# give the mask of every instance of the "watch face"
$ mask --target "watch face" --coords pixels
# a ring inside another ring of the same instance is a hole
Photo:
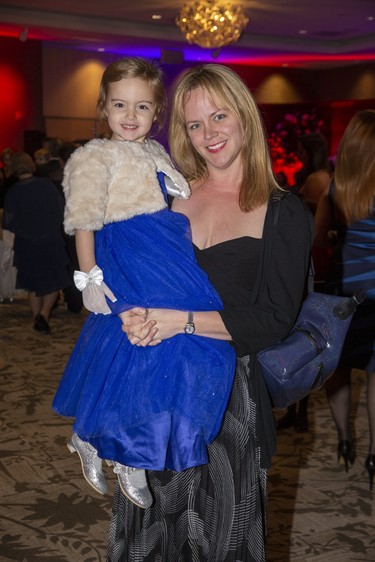
[[[185,333],[189,335],[193,334],[195,331],[195,327],[193,323],[187,323],[185,327]]]

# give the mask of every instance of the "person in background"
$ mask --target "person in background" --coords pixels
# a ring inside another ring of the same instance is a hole
[[[298,141],[298,154],[303,165],[300,171],[300,184],[299,193],[310,209],[314,216],[316,209],[319,200],[322,194],[330,182],[331,176],[329,162],[329,149],[327,139],[320,133],[310,133],[300,137]]]
[[[69,311],[74,313],[78,313],[82,310],[83,304],[81,291],[78,290],[74,283],[74,271],[79,269],[79,264],[76,249],[75,236],[71,235],[67,235],[63,230],[66,251],[69,258],[69,263],[67,268],[70,279],[70,284],[63,289],[64,301]],[[74,142],[67,141],[62,144],[58,150],[62,171],[73,152],[81,146]],[[58,188],[65,200],[62,185],[62,181],[57,180],[53,181]]]
[[[36,167],[36,171],[35,175],[42,177],[48,177],[48,164],[50,157],[49,151],[45,148],[38,148],[34,153],[34,160]]]
[[[13,149],[7,147],[2,150],[1,155],[1,162],[2,166],[0,169],[0,208],[4,208],[4,202],[6,193],[8,190],[17,180],[16,176],[12,173],[11,164],[11,160],[14,153]]]
[[[12,239],[11,234],[3,231],[1,225],[2,225],[3,209],[0,209],[0,304],[4,304],[7,303],[12,304],[14,300],[17,274],[16,268],[13,266],[14,254],[12,247]]]
[[[56,185],[61,184],[62,179],[63,175],[63,169],[59,155],[59,150],[63,143],[62,139],[56,137],[52,137],[46,139],[43,144],[43,148],[47,150],[49,154],[49,159],[47,164],[43,168],[43,173],[45,177],[49,177]]]
[[[320,133],[309,133],[301,136],[298,141],[298,153],[303,166],[299,173],[297,178],[300,183],[298,192],[311,211],[314,216],[319,200],[331,181],[331,176],[329,164],[329,150],[328,143],[324,136]],[[282,430],[293,426],[296,432],[306,432],[308,429],[308,408],[309,394],[303,399],[298,402],[289,406],[285,415],[277,421],[277,429]],[[325,280],[330,261],[331,251],[330,247],[324,248],[313,246],[312,251],[312,258],[314,266],[314,290],[321,290]]]
[[[286,336],[296,318],[303,296],[312,240],[308,210],[297,196],[292,194],[282,200],[277,224],[274,228],[272,197],[279,189],[275,181],[260,113],[248,88],[236,73],[223,65],[209,64],[192,68],[181,77],[174,94],[169,141],[173,159],[191,185],[192,194],[189,200],[174,200],[172,210],[188,218],[198,263],[206,272],[223,300],[224,310],[204,311],[193,310],[195,330],[191,337],[203,336],[231,340],[237,355],[237,370],[230,400],[219,435],[208,448],[209,464],[178,473],[148,471],[149,481],[155,497],[155,505],[142,514],[116,488],[107,558],[109,562],[139,562],[188,560],[232,562],[266,562],[267,474],[275,448],[275,427],[271,401],[257,359],[257,352]],[[148,315],[142,307],[123,314],[124,330],[133,345],[146,346],[173,339],[184,330],[187,314],[177,310],[149,308]]]
[[[48,150],[45,148],[38,148],[34,153],[34,159],[36,166],[48,163],[50,159],[50,155]]]
[[[356,310],[345,342],[339,366],[325,386],[329,403],[338,434],[338,461],[343,460],[347,472],[356,455],[350,421],[351,401],[351,370],[355,368],[367,371],[367,406],[369,426],[369,450],[365,465],[369,475],[370,490],[372,490],[375,471],[375,110],[363,110],[354,115],[347,127],[340,144],[337,156],[333,182],[326,189],[319,203],[315,218],[315,244],[323,247],[329,244],[329,234],[332,229],[337,231],[337,243],[334,249],[331,266],[326,285],[327,292],[350,297],[360,290],[364,291],[365,299]]]
[[[280,187],[288,189],[288,186],[287,177],[283,171],[279,171],[276,175],[276,178],[277,182]]]
[[[28,291],[29,303],[33,317],[33,329],[40,332],[50,332],[49,319],[52,308],[56,301],[59,292],[69,281],[66,267],[68,262],[61,230],[63,218],[63,200],[55,186],[49,179],[34,177],[35,165],[31,157],[22,151],[12,155],[12,171],[19,181],[11,187],[6,195],[4,206],[3,223],[3,231],[6,235],[7,244],[9,248],[14,248],[14,258],[17,271],[17,283],[16,287]],[[1,266],[7,269],[11,264],[9,260]]]

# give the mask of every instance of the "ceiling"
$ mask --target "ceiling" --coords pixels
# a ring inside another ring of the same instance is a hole
[[[46,0],[9,0],[0,4],[0,35],[17,37],[21,40],[41,40],[72,48],[96,50],[125,54],[138,54],[155,58],[163,56],[166,62],[197,61],[210,61],[238,63],[258,65],[320,67],[354,64],[363,61],[369,61],[375,64],[375,0],[233,0],[238,3],[242,3],[250,20],[240,39],[236,44],[223,48],[218,52],[188,44],[174,21],[185,0]],[[154,14],[162,16],[157,20],[151,19]]]

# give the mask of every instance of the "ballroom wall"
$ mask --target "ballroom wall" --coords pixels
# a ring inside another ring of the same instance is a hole
[[[42,47],[40,42],[22,42],[18,40],[9,38],[0,38],[0,78],[1,82],[0,93],[0,150],[7,146],[17,149],[23,149],[24,131],[29,130],[41,131],[44,127],[42,89]]]
[[[68,140],[79,138],[92,138],[98,130],[95,114],[96,99],[101,75],[106,65],[119,57],[114,55],[71,50],[50,44],[44,45],[35,41],[21,42],[17,39],[0,38],[0,73],[2,80],[0,111],[0,148],[11,146],[17,149],[28,149],[40,139],[41,135],[58,136]],[[249,86],[262,109],[268,131],[272,129],[280,115],[299,107],[321,107],[328,122],[332,147],[334,147],[348,121],[357,108],[375,107],[375,63],[318,70],[311,69],[258,67],[254,66],[232,66],[243,78]],[[178,74],[189,65],[163,64],[167,85],[170,89]]]

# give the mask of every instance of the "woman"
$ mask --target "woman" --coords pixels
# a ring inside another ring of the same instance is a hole
[[[299,193],[310,208],[314,215],[320,197],[329,183],[331,176],[329,169],[329,150],[327,141],[321,133],[310,133],[301,136],[298,140],[298,153],[303,165],[302,169],[299,173],[300,185]]]
[[[11,166],[11,162],[14,152],[11,148],[7,147],[2,150],[1,154],[0,159],[2,166],[0,169],[0,210],[4,207],[5,196],[10,187],[16,183],[17,178],[12,171]]]
[[[171,117],[170,146],[174,160],[191,185],[192,197],[184,202],[174,201],[173,209],[188,216],[198,261],[223,299],[224,311],[186,312],[162,309],[135,309],[129,312],[124,327],[132,344],[149,346],[184,332],[231,341],[238,356],[237,371],[229,404],[220,433],[209,447],[209,463],[183,472],[149,472],[149,481],[155,497],[154,505],[142,514],[117,491],[115,495],[108,561],[155,561],[172,562],[194,560],[218,562],[222,561],[265,562],[265,547],[267,499],[267,472],[275,446],[274,422],[271,402],[256,359],[256,352],[282,339],[293,325],[301,303],[309,260],[311,237],[306,210],[298,197],[291,195],[282,201],[277,226],[273,221],[271,197],[278,188],[274,180],[265,136],[260,116],[254,100],[246,86],[234,72],[221,65],[212,64],[190,69],[182,78],[176,89]]]
[[[66,268],[68,261],[64,247],[64,240],[62,234],[62,226],[64,202],[56,187],[49,179],[34,177],[35,165],[31,157],[24,152],[14,153],[12,160],[12,170],[18,179],[17,183],[12,186],[6,194],[4,208],[3,227],[11,241],[9,247],[14,242],[15,264],[17,271],[17,287],[28,291],[29,304],[32,312],[34,321],[33,326],[34,330],[41,332],[50,332],[50,327],[48,321],[53,306],[57,299],[59,290],[70,283]]]
[[[333,183],[326,190],[319,203],[316,215],[316,245],[328,245],[328,232],[333,229],[337,229],[338,243],[334,251],[328,287],[331,292],[349,297],[362,288],[365,292],[365,300],[358,308],[352,320],[344,346],[339,367],[326,384],[327,395],[338,434],[338,461],[342,457],[347,471],[355,459],[355,453],[350,425],[350,408],[351,402],[350,373],[352,368],[366,370],[368,378],[367,399],[370,439],[368,456],[365,463],[369,476],[370,489],[372,489],[375,469],[375,276],[375,110],[367,110],[357,113],[351,120],[339,145]]]

